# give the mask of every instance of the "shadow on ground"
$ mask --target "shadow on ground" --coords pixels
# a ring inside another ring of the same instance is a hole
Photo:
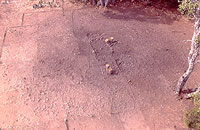
[[[131,3],[128,2],[129,5],[126,6],[126,4],[122,6],[116,7],[112,7],[111,9],[104,11],[104,16],[110,19],[115,19],[128,21],[129,20],[137,20],[141,22],[150,22],[156,24],[172,24],[173,22],[174,21],[179,19],[180,17],[180,16],[177,11],[174,11],[172,12],[167,9],[159,9],[149,6],[133,5],[135,4]]]

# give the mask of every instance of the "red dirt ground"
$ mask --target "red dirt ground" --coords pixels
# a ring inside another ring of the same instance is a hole
[[[188,101],[184,100],[178,101],[174,94],[175,87],[177,80],[187,67],[187,55],[190,44],[183,41],[191,39],[193,28],[193,24],[182,18],[166,10],[159,10],[152,7],[147,7],[135,5],[124,8],[119,7],[105,10],[104,9],[86,8],[81,5],[73,5],[65,1],[59,1],[60,7],[56,8],[31,9],[34,1],[30,2],[23,1],[12,1],[8,4],[1,4],[0,11],[0,56],[1,60],[0,69],[0,129],[45,129],[90,130],[180,130],[187,129],[184,124],[183,117],[185,111],[190,106]],[[196,87],[198,84],[199,65],[186,85],[187,88]],[[112,36],[117,42],[111,48],[105,44],[104,40]],[[105,70],[105,64],[110,64],[116,73],[110,76]]]

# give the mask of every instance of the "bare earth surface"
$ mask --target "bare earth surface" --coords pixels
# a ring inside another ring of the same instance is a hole
[[[102,9],[88,8],[73,5],[65,1],[59,1],[60,7],[56,8],[52,8],[32,9],[33,2],[23,1],[12,1],[8,4],[1,4],[0,11],[0,105],[0,129],[28,129],[95,130],[182,130],[186,129],[183,119],[184,111],[188,109],[189,103],[184,100],[178,101],[174,94],[175,87],[177,80],[187,67],[187,56],[189,43],[182,41],[191,39],[193,29],[192,24],[184,19],[180,18],[176,21],[176,16],[169,12],[155,9],[151,7],[146,8],[142,6],[136,5],[125,8]],[[186,86],[188,88],[198,86],[198,70],[198,66]],[[112,36],[117,41],[111,47],[105,44],[104,40]],[[105,64],[110,64],[115,72],[112,76],[106,73]]]

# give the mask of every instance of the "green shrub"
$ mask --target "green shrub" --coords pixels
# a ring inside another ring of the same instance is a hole
[[[200,93],[196,93],[198,94],[193,95],[192,98],[194,102],[195,107],[189,111],[185,114],[185,124],[190,128],[192,128],[196,130],[200,130]]]
[[[200,130],[200,107],[196,107],[194,108],[185,114],[185,124],[190,128],[192,128],[196,130]]]
[[[180,2],[178,10],[184,15],[189,16],[187,17],[193,18],[195,13],[198,6],[197,2],[193,2],[192,0],[180,0],[182,1],[178,1]]]

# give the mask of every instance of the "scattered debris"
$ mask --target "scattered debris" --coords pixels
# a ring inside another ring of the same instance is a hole
[[[50,8],[56,7],[54,8],[60,7],[57,2],[52,1],[52,2],[47,1],[39,0],[39,3],[38,4],[34,4],[33,7],[35,9],[37,9],[45,7],[52,7]]]
[[[133,84],[132,80],[128,80],[128,83],[132,85]]]
[[[33,7],[34,9],[38,9],[44,7],[40,4],[34,4]]]
[[[105,39],[105,43],[110,47],[111,47],[117,43],[117,40],[114,40],[114,37],[110,37],[110,38]]]
[[[4,0],[6,1],[2,1],[1,4],[9,4],[10,3],[9,0]]]
[[[112,68],[109,64],[104,65],[106,66],[106,72],[108,72],[110,74],[114,74],[114,70]]]

